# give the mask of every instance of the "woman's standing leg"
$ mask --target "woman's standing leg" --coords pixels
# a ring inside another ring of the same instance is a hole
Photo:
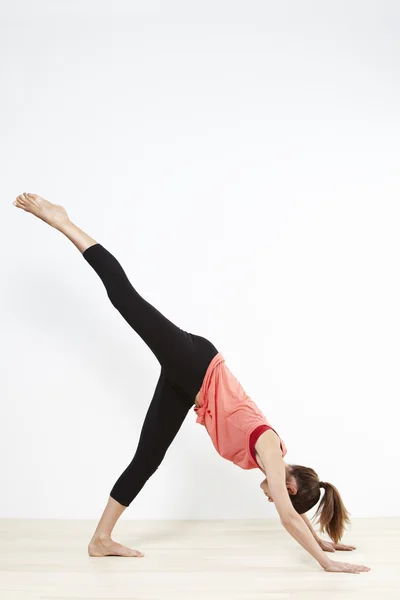
[[[186,416],[192,405],[190,397],[185,397],[176,391],[170,381],[161,373],[150,405],[143,424],[136,452],[132,460],[116,482],[113,487],[105,510],[89,544],[88,551],[91,556],[106,556],[112,554],[119,554],[123,556],[138,556],[128,552],[134,552],[114,542],[111,538],[112,531],[119,517],[125,509],[137,496],[148,480],[160,466],[169,447],[176,436]]]

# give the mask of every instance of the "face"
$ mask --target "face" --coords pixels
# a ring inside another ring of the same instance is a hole
[[[260,484],[260,487],[265,495],[268,497],[268,501],[271,502],[273,502],[273,500],[270,494],[269,488],[268,486],[267,479],[263,479],[265,480]]]

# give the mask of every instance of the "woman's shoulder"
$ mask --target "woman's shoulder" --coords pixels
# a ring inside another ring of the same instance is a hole
[[[269,428],[261,434],[256,443],[255,449],[258,454],[260,449],[267,449],[271,450],[278,449],[282,452],[281,442],[280,438],[273,428],[269,426]]]

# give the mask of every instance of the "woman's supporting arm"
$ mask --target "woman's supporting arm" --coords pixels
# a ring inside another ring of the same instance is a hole
[[[305,549],[314,557],[324,570],[332,572],[340,572],[359,573],[363,571],[369,571],[368,567],[333,561],[327,557],[317,541],[315,537],[307,526],[305,520],[295,511],[290,499],[286,484],[286,471],[278,436],[266,436],[264,433],[264,438],[262,442],[258,444],[257,451],[264,467],[268,480],[268,484],[270,492],[280,517],[281,523],[292,537]]]
[[[281,522],[290,535],[317,560],[320,565],[325,569],[329,566],[330,561],[320,547],[318,543],[311,533],[305,522],[295,510],[291,502],[286,485],[286,471],[278,438],[275,434],[264,438],[263,443],[258,446],[257,451],[264,466],[267,475],[269,488],[275,505],[279,514]]]

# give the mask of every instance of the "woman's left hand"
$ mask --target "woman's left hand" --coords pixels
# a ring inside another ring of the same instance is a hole
[[[336,550],[343,551],[349,551],[354,550],[357,548],[355,546],[347,545],[340,543],[329,542],[321,539],[320,538],[318,542],[322,550],[329,552],[335,552]]]

